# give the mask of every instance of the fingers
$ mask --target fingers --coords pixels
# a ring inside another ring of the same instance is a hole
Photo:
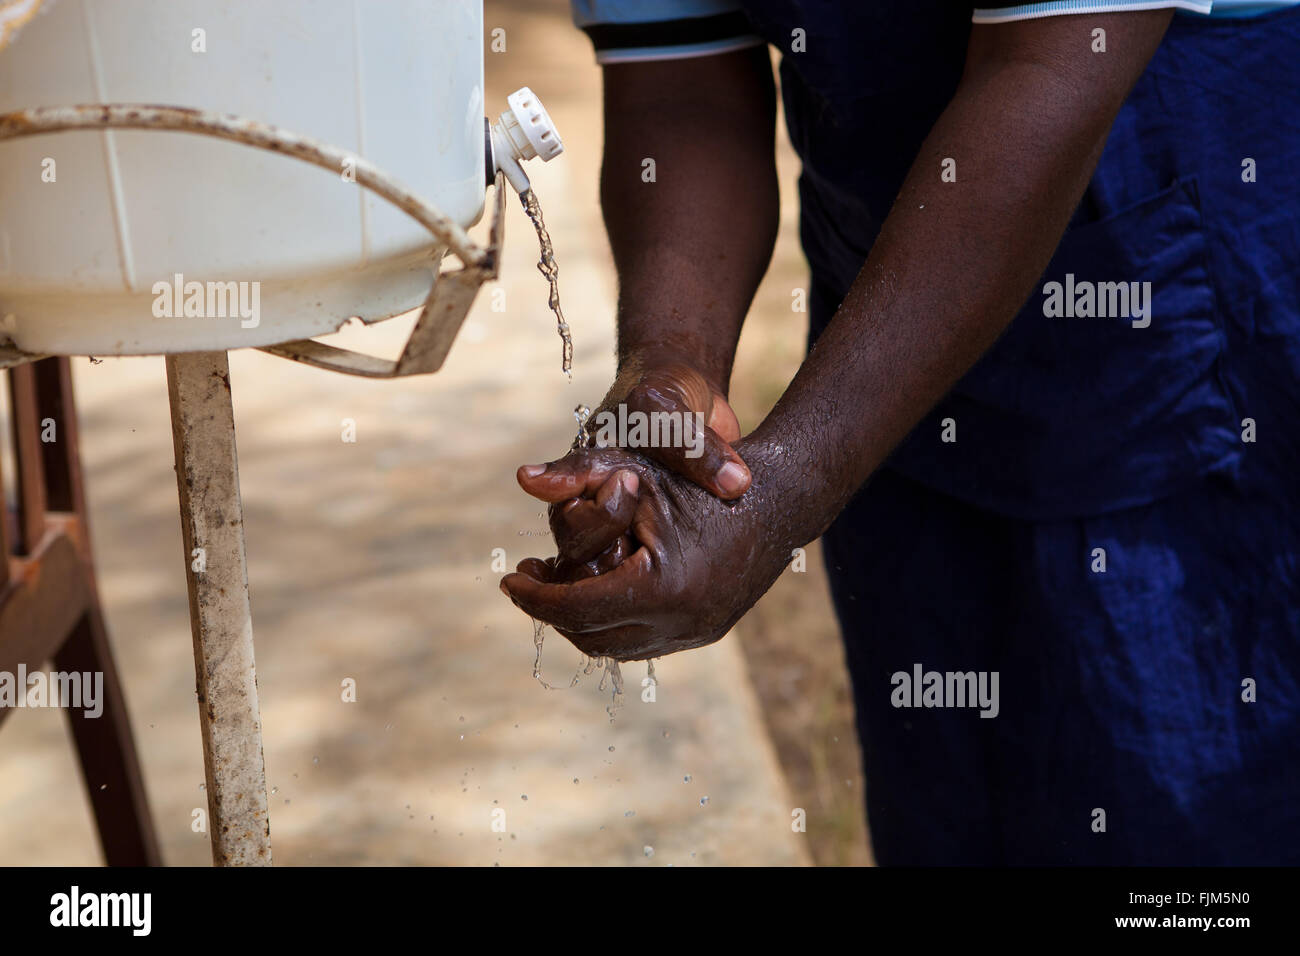
[[[647,447],[644,453],[677,474],[724,500],[739,498],[749,488],[751,481],[749,469],[739,455],[715,431],[687,417],[683,425],[684,442]]]
[[[525,558],[518,563],[516,570],[544,583],[569,583],[609,572],[624,562],[635,550],[635,543],[624,533],[595,558],[584,562],[574,561],[563,557],[543,559],[537,558]]]
[[[680,384],[678,377],[663,373],[650,374],[625,398],[626,411],[602,412],[611,416],[624,415],[626,422],[639,424],[646,434],[637,435],[633,424],[619,440],[630,440],[628,445],[724,500],[736,499],[748,489],[751,478],[747,466],[726,440],[705,422],[715,421],[722,427],[739,432],[733,414],[713,416],[713,392],[701,384],[692,389]]]
[[[641,594],[652,580],[650,555],[644,548],[607,573],[579,580],[573,583],[552,583],[520,570],[503,578],[500,587],[520,609],[534,618],[552,624],[558,631],[576,634],[590,633],[633,622],[636,606],[648,595]]]
[[[517,572],[526,574],[538,580],[548,582],[554,580],[554,567],[555,559],[544,560],[537,558],[525,558],[517,564]]]
[[[639,479],[635,472],[620,470],[611,475],[600,487],[595,497],[574,499],[551,508],[551,524],[560,556],[575,562],[587,562],[600,555],[626,533],[631,525],[636,508]]]
[[[612,570],[621,564],[633,553],[634,547],[630,538],[625,534],[620,537],[595,560],[596,573],[605,573]]]
[[[542,501],[557,503],[580,497],[595,497],[608,478],[621,469],[637,471],[636,458],[617,449],[574,450],[561,459],[544,464],[521,466],[517,472],[517,480],[523,490]]]
[[[728,402],[720,396],[715,394],[712,409],[706,423],[723,441],[732,444],[741,438],[741,433],[738,418]]]

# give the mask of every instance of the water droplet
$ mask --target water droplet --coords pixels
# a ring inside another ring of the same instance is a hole
[[[574,785],[579,784],[579,778],[575,777],[574,779],[573,777],[573,781]]]
[[[611,744],[608,748],[609,753],[610,752],[614,752],[615,751],[615,747]]]
[[[318,765],[321,759],[317,756],[313,756],[313,765]]]
[[[525,801],[529,800],[526,794],[521,794],[521,800]]]
[[[635,810],[627,810],[624,815],[626,819],[630,817],[635,816]]]
[[[202,783],[198,785],[198,790],[202,791],[206,790],[206,783]]]
[[[692,779],[692,775],[688,774],[684,776],[684,782],[689,783]]]
[[[271,790],[271,795],[275,795],[278,794],[278,787],[273,787]]]
[[[462,714],[458,719],[461,723],[465,722],[465,718]]]
[[[649,858],[654,856],[654,847],[647,845],[643,847],[643,852],[645,857]]]
[[[702,806],[706,805],[709,801],[709,797],[707,795],[700,798],[700,805]]]
[[[590,447],[590,438],[585,426],[591,414],[591,409],[584,404],[580,404],[575,407],[573,414],[578,426],[577,435],[575,439],[575,447],[584,449]]]

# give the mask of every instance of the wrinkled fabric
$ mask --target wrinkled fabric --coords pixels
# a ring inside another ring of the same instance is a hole
[[[1003,337],[901,445],[824,537],[828,568],[853,683],[866,769],[868,811],[877,858],[885,864],[1294,864],[1300,862],[1300,225],[1300,12],[1286,11],[1243,21],[1179,17],[1119,114],[1093,180],[1041,282],[1152,282],[1151,321],[1044,316],[1044,296],[1036,291]],[[936,0],[839,6],[802,0],[752,0],[746,5],[758,31],[783,50],[794,26],[808,30],[807,54],[786,54],[780,71],[792,141],[803,159],[801,231],[813,274],[811,342],[825,326],[860,268],[921,142],[957,86],[969,32],[968,11]],[[894,707],[892,675],[924,670],[999,672],[999,716],[984,720],[975,709]],[[944,418],[956,420],[957,442],[941,442]],[[1246,159],[1255,161],[1256,182],[1242,181]]]

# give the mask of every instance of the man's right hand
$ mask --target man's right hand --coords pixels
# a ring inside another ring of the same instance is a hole
[[[680,413],[685,427],[682,446],[633,448],[629,450],[651,459],[723,500],[737,499],[748,489],[751,480],[750,471],[731,444],[741,438],[738,420],[718,383],[713,382],[701,371],[680,361],[650,361],[629,357],[588,427],[594,438],[599,426],[601,411],[617,415],[619,404],[624,405],[629,413]],[[699,413],[705,426],[702,440],[695,435],[695,413]]]

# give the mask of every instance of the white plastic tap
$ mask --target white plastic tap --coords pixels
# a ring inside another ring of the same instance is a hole
[[[530,182],[520,163],[537,156],[545,162],[557,157],[563,150],[563,144],[556,128],[539,98],[526,86],[507,97],[509,108],[500,115],[499,122],[492,127],[493,167],[502,171],[516,191],[522,194],[530,188]]]

